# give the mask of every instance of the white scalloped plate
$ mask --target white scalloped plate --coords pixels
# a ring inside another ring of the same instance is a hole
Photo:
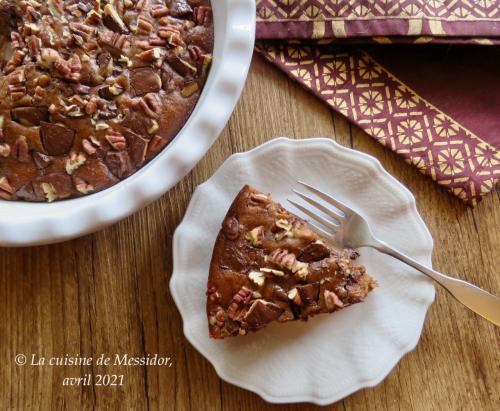
[[[334,402],[362,388],[376,385],[387,376],[403,355],[415,347],[419,339],[427,310],[434,298],[434,288],[431,281],[416,271],[389,257],[370,249],[361,249],[361,261],[380,285],[364,302],[331,315],[320,315],[307,322],[276,324],[251,335],[221,340],[209,339],[205,307],[205,294],[208,271],[214,242],[225,214],[234,197],[243,185],[248,183],[265,192],[269,192],[284,205],[298,179],[310,182],[339,198],[365,216],[379,237],[431,267],[433,240],[419,215],[412,194],[384,170],[378,160],[365,154],[345,148],[326,138],[302,140],[278,138],[253,150],[230,157],[210,179],[196,189],[184,219],[174,235],[174,268],[170,288],[183,319],[185,336],[213,365],[219,376],[229,382],[259,394],[267,401],[279,403],[298,402],[311,402],[323,405]]]
[[[160,197],[185,176],[201,159],[218,137],[228,120],[236,104],[244,85],[252,57],[255,34],[255,0],[212,0],[214,19],[215,39],[214,58],[208,79],[196,108],[186,124],[171,144],[149,164],[127,179],[108,189],[90,196],[47,204],[0,201],[0,246],[23,246],[52,243],[66,240],[92,232],[121,220]]]

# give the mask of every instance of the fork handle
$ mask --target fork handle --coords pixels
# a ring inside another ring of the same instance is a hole
[[[427,267],[401,252],[398,251],[379,239],[376,244],[370,244],[369,246],[383,253],[391,256],[413,267],[431,278],[442,286],[456,299],[472,311],[498,326],[500,326],[500,299],[484,290],[468,282],[454,278],[438,272]]]

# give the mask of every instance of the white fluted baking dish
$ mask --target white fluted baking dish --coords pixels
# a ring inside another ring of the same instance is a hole
[[[238,100],[246,79],[251,59],[255,36],[255,0],[213,0],[212,5],[214,16],[215,40],[213,65],[206,84],[195,110],[183,128],[169,146],[144,168],[118,184],[104,191],[89,196],[47,204],[0,201],[0,246],[22,246],[53,243],[66,240],[92,232],[123,219],[163,195],[188,173],[201,159],[218,137],[228,120]]]

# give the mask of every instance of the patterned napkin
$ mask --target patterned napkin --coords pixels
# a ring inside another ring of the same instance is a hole
[[[475,206],[481,197],[493,190],[500,175],[500,49],[494,46],[500,43],[500,0],[257,0],[257,51],[291,77],[361,128],[379,142],[402,156],[410,163],[471,206]],[[436,43],[428,47],[407,44],[421,44]]]

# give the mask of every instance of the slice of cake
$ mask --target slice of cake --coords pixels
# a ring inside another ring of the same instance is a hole
[[[298,320],[306,320],[311,316],[321,313],[329,313],[363,301],[367,295],[377,284],[365,271],[364,267],[353,262],[360,255],[354,250],[339,251],[330,246],[327,241],[314,232],[308,223],[284,209],[281,205],[273,201],[270,196],[259,192],[247,185],[242,189],[234,200],[223,222],[214,247],[210,268],[207,291],[207,312],[210,336],[217,339],[244,334],[261,329],[272,321],[283,322]]]

